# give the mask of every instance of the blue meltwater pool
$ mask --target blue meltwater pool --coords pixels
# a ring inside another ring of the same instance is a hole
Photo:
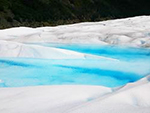
[[[20,87],[28,86],[51,85],[99,85],[109,87],[116,87],[124,85],[131,82],[134,82],[149,74],[150,72],[150,49],[138,48],[125,47],[113,46],[109,46],[87,45],[80,45],[74,44],[76,45],[50,44],[42,44],[42,46],[53,47],[65,49],[79,52],[84,53],[95,55],[111,58],[112,59],[107,59],[103,58],[97,59],[93,58],[87,59],[73,59],[57,60],[43,59],[21,58],[0,58],[0,87]]]

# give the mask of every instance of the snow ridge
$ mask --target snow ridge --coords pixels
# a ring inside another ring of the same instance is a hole
[[[120,45],[124,45],[140,47],[150,47],[150,16],[140,16],[138,17],[130,18],[114,20],[110,20],[102,22],[95,22],[87,23],[89,22],[70,25],[66,25],[54,27],[50,27],[32,28],[21,27],[8,29],[2,30],[0,30],[0,40],[4,40],[21,42],[26,43],[39,43],[43,42],[48,43],[48,42],[55,43],[69,43],[94,44],[103,44],[103,45],[107,44]]]

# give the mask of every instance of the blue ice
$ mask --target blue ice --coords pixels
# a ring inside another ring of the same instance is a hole
[[[58,60],[42,59],[20,58],[0,58],[0,87],[21,87],[27,86],[50,85],[99,85],[109,87],[116,87],[124,85],[128,83],[137,81],[150,73],[150,49],[138,48],[125,47],[111,46],[85,45],[64,45],[46,44],[43,46],[49,46],[66,49],[80,52],[85,53],[108,57],[114,58],[118,60],[104,59],[74,59]]]

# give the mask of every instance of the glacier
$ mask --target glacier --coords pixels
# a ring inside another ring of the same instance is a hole
[[[111,112],[120,113],[149,113],[150,109],[150,48],[150,16],[139,16],[130,18],[111,20],[100,22],[88,22],[69,25],[64,25],[53,27],[42,27],[36,28],[20,27],[0,30],[0,112],[3,113],[78,113],[100,113],[98,112],[106,113]]]

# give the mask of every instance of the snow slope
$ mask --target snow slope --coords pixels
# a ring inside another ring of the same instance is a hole
[[[150,76],[148,76],[143,79],[137,82],[130,84],[127,85],[121,88],[113,89],[105,87],[99,86],[48,86],[32,87],[12,88],[0,88],[0,109],[1,113],[55,113],[106,113],[110,112],[117,113],[149,113],[150,109]]]
[[[71,85],[65,86],[66,85],[58,86],[42,86],[32,87],[10,88],[0,88],[0,113],[107,113],[111,112],[116,113],[149,113],[150,109],[150,74],[144,78],[134,83],[130,83],[122,87],[116,88],[111,88],[99,86],[75,86]],[[28,43],[65,43],[69,44],[74,43],[87,44],[100,44],[105,45],[109,44],[130,46],[143,47],[150,47],[150,16],[141,16],[139,17],[130,18],[115,20],[111,20],[102,22],[88,23],[82,23],[78,24],[68,25],[53,27],[29,28],[23,27],[0,30],[0,57],[22,57],[47,59],[73,59],[98,58],[104,58],[98,56],[85,54],[63,49],[59,49],[52,47],[47,47],[31,44],[25,44]],[[0,79],[0,84],[4,81]]]
[[[141,17],[128,18],[124,19],[112,20],[102,22],[88,23],[82,23],[70,25],[66,25],[54,27],[44,27],[33,29],[35,28],[29,28],[23,27],[0,30],[0,40],[5,40],[30,43],[45,42],[45,43],[49,42],[54,43],[76,43],[103,44],[127,45],[133,46],[144,47],[149,47],[150,45],[150,16],[139,16]]]
[[[94,55],[90,55],[76,52],[68,50],[55,48],[51,47],[47,47],[35,45],[30,45],[14,42],[10,41],[6,41],[0,40],[0,57],[19,57],[30,58],[34,58],[51,59],[77,59],[94,58],[105,58],[103,57],[102,57]],[[112,58],[107,58],[110,59]]]
[[[89,113],[100,113],[98,112],[106,113],[114,111],[112,112],[116,113],[149,113],[150,109],[150,87],[150,76],[148,76],[143,79],[137,82],[132,84],[128,84],[122,88],[117,91],[114,91],[112,94],[108,95],[107,95],[103,98],[99,98],[87,103],[87,104],[79,106],[80,107],[75,108],[70,111],[67,112],[70,113],[84,113],[82,112]]]

